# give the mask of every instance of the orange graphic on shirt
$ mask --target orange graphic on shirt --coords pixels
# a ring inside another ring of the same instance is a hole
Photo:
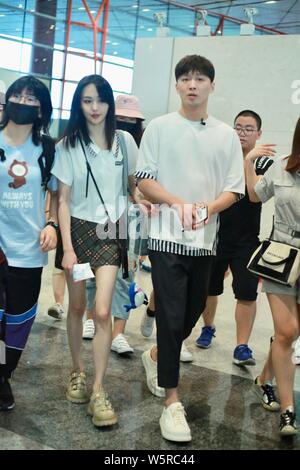
[[[16,189],[26,184],[26,180],[25,176],[27,175],[28,171],[28,167],[26,162],[20,162],[16,160],[14,160],[11,165],[8,171],[8,175],[12,177],[13,177],[13,181],[9,183],[8,187]]]

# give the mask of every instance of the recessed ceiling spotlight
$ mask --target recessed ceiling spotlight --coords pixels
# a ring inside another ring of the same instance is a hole
[[[136,4],[132,5],[132,8],[138,8],[138,6],[139,5]]]
[[[140,25],[139,28],[141,29],[145,29],[145,26],[144,25]]]
[[[112,42],[112,45],[116,46],[120,44],[117,42]]]
[[[85,7],[78,7],[78,10],[85,10]]]
[[[154,28],[147,28],[147,32],[148,30],[149,32],[154,30],[152,29]]]
[[[268,0],[264,2],[267,4],[272,4],[277,3],[277,0]]]
[[[119,52],[115,51],[114,50],[113,55],[118,55],[118,53]]]
[[[152,11],[148,8],[145,8],[141,11],[146,12]]]

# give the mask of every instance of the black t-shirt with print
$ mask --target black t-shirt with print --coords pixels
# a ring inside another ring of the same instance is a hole
[[[259,242],[260,222],[262,203],[254,203],[249,200],[247,189],[243,198],[224,211],[220,213],[220,223],[218,235],[218,240],[217,253],[218,257],[227,256],[240,251],[247,253],[257,246]],[[255,170],[257,175],[263,175],[272,164],[273,160],[267,157],[260,157],[254,162]]]

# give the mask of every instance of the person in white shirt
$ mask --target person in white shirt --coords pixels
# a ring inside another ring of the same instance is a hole
[[[95,275],[96,281],[96,298],[94,312],[95,334],[93,342],[93,351],[95,371],[93,390],[88,409],[95,426],[109,426],[117,423],[117,416],[103,387],[103,383],[108,361],[112,338],[111,309],[112,298],[118,269],[122,263],[125,277],[127,253],[125,249],[126,236],[120,216],[127,217],[126,210],[127,187],[123,198],[123,172],[124,158],[121,148],[120,135],[115,133],[115,107],[113,94],[110,84],[100,75],[91,75],[83,78],[78,84],[73,97],[70,117],[64,137],[57,146],[57,159],[52,173],[59,179],[59,212],[63,249],[61,264],[65,271],[69,292],[69,307],[67,321],[67,328],[73,366],[66,395],[68,400],[74,403],[84,403],[89,401],[81,352],[82,340],[82,319],[85,309],[85,281],[74,282],[72,274],[74,266],[79,263],[89,263]],[[122,137],[127,148],[128,162],[128,175],[133,175],[137,157],[137,147],[130,133],[123,132]],[[132,193],[135,185],[134,177],[128,176]],[[60,264],[57,259],[56,266]]]
[[[188,337],[205,307],[212,260],[216,252],[216,241],[218,213],[233,204],[245,191],[242,150],[238,137],[231,127],[209,115],[207,110],[209,97],[214,89],[214,67],[210,61],[200,55],[191,55],[183,58],[175,67],[176,88],[181,100],[180,110],[155,119],[148,125],[142,139],[136,173],[139,188],[146,198],[159,205],[158,215],[152,215],[149,237],[149,257],[151,261],[156,313],[158,354],[155,348],[144,353],[142,357],[147,376],[147,385],[153,394],[165,397],[165,405],[160,421],[161,432],[165,439],[182,442],[191,440],[191,433],[185,417],[185,412],[178,395],[179,359],[182,342]],[[199,214],[203,209],[208,212],[205,222],[199,220]]]
[[[250,201],[264,203],[274,197],[274,213],[272,239],[300,249],[300,153],[300,117],[296,123],[291,150],[289,154],[275,159],[274,163],[262,177],[256,175],[253,162],[261,155],[274,156],[276,152],[275,144],[263,144],[256,147],[246,156],[245,163],[247,187]],[[262,291],[266,292],[272,315],[275,335],[271,350],[271,355],[280,403],[281,410],[279,426],[279,434],[284,437],[297,434],[296,413],[293,390],[295,377],[295,366],[292,362],[292,345],[299,335],[300,315],[300,275],[293,287],[284,285],[269,279],[263,279]]]

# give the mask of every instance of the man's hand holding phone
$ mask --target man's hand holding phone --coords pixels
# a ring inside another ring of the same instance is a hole
[[[208,206],[206,203],[200,202],[201,203],[196,203],[194,207],[194,212],[193,229],[196,230],[204,226],[208,221],[209,215]]]

